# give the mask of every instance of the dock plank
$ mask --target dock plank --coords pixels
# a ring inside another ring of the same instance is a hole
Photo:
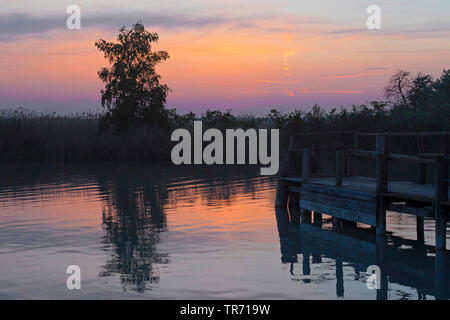
[[[296,183],[308,183],[308,185],[319,185],[342,189],[352,190],[369,194],[376,194],[376,178],[357,176],[351,176],[349,177],[344,177],[342,187],[335,187],[335,177],[314,177],[304,180],[301,178],[292,177],[286,178],[281,178],[285,181],[288,181]],[[389,181],[388,186],[388,192],[382,195],[398,199],[411,200],[417,200],[432,203],[434,196],[434,185],[426,184],[421,184],[413,182],[403,181]]]

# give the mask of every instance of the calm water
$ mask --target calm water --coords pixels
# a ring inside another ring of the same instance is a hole
[[[207,168],[181,167],[157,164],[129,164],[102,164],[73,167],[56,167],[40,165],[20,165],[4,168],[1,174],[0,189],[0,299],[132,298],[219,299],[227,298],[260,299],[377,299],[377,291],[367,289],[366,282],[366,266],[382,263],[387,273],[387,291],[383,293],[390,299],[434,299],[436,295],[448,298],[448,267],[448,256],[439,255],[435,264],[433,222],[425,221],[426,237],[424,245],[415,241],[415,217],[389,213],[387,243],[377,243],[373,234],[367,229],[333,231],[327,219],[320,228],[313,224],[298,225],[298,212],[294,210],[274,210],[276,179],[258,176],[259,168]],[[66,290],[67,265],[81,266],[82,290]]]

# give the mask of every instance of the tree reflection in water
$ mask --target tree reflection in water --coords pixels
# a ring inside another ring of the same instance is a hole
[[[105,204],[102,211],[102,223],[106,233],[104,240],[104,249],[110,252],[106,264],[101,268],[100,275],[104,277],[119,274],[124,290],[130,289],[140,292],[151,289],[152,285],[159,282],[159,275],[154,264],[168,264],[170,260],[168,254],[158,252],[156,246],[160,240],[160,233],[167,229],[164,207],[167,201],[167,193],[164,187],[160,187],[151,178],[137,183],[136,178],[125,175],[112,183],[105,180],[98,182],[105,197]]]

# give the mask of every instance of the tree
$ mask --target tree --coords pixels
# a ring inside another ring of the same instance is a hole
[[[105,87],[101,91],[101,102],[106,111],[102,119],[102,123],[109,122],[119,129],[146,123],[161,124],[167,123],[168,113],[164,106],[169,89],[166,85],[160,83],[161,76],[155,72],[155,65],[169,58],[167,51],[152,51],[152,43],[157,42],[159,38],[157,34],[146,31],[142,23],[138,22],[128,31],[125,26],[120,29],[117,38],[117,42],[108,42],[102,39],[94,43],[98,50],[102,51],[111,66],[109,68],[103,67],[98,72],[100,79],[105,83]]]
[[[420,72],[412,81],[409,89],[407,94],[409,102],[412,107],[416,109],[422,107],[423,109],[433,93],[433,80],[430,75],[426,75]]]
[[[384,92],[385,98],[394,103],[403,103],[404,106],[408,106],[406,97],[406,93],[409,89],[411,85],[411,81],[409,78],[410,73],[400,70],[392,76],[387,86],[385,87]]]

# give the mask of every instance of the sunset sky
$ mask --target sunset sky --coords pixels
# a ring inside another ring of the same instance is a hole
[[[153,1],[75,0],[70,1],[52,0],[31,1],[17,0],[1,0],[0,8],[0,108],[22,106],[30,109],[75,112],[100,109],[100,90],[102,86],[96,71],[106,63],[101,53],[96,50],[94,43],[99,39],[113,40],[122,25],[130,26],[140,19],[150,31],[158,32],[160,39],[157,49],[167,50],[172,57],[157,68],[164,80],[172,90],[168,98],[168,106],[183,112],[190,110],[200,112],[208,108],[232,108],[237,112],[266,113],[272,106],[290,110],[294,107],[305,108],[317,103],[325,107],[362,103],[382,98],[382,90],[391,75],[400,68],[414,73],[421,71],[436,76],[450,67],[450,0],[323,0],[319,1],[287,0],[237,0]],[[371,31],[366,28],[367,7],[374,4],[381,7],[382,30]],[[81,30],[66,29],[66,8],[73,3],[81,7]]]

